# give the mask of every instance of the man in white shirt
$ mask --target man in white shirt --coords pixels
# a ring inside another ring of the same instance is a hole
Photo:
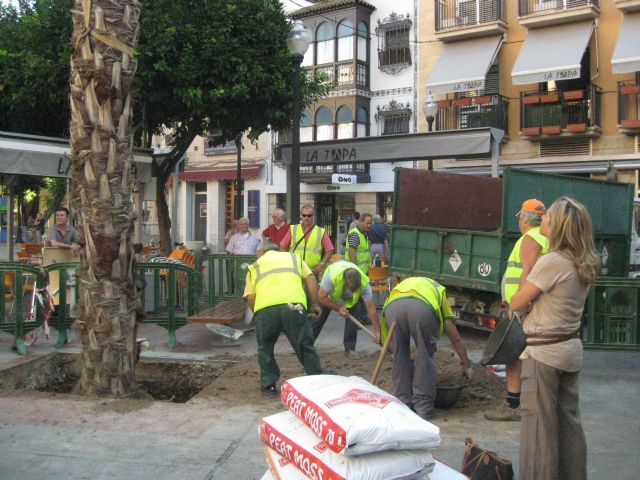
[[[255,255],[259,243],[259,239],[249,231],[249,220],[246,218],[241,218],[238,222],[238,232],[232,236],[226,247],[226,251],[231,254],[242,255]]]

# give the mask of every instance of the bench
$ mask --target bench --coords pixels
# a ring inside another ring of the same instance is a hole
[[[223,301],[213,307],[209,308],[187,318],[187,322],[192,323],[214,323],[227,325],[244,318],[246,310],[246,304],[243,298]]]

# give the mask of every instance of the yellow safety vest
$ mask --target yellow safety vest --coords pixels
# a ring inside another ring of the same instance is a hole
[[[350,234],[353,232],[357,233],[359,240],[359,244],[356,250],[356,263],[359,268],[366,274],[368,273],[370,262],[370,257],[369,242],[367,237],[356,227],[355,227],[348,232]],[[348,252],[350,247],[349,243],[348,234],[345,240],[345,251],[348,255]]]
[[[523,272],[523,268],[520,257],[520,250],[522,242],[527,235],[539,244],[541,248],[541,254],[547,253],[549,248],[549,243],[547,238],[540,233],[540,226],[531,229],[521,236],[516,243],[508,259],[507,266],[503,280],[503,297],[506,302],[509,303],[513,295],[518,291],[521,277]]]
[[[383,306],[382,314],[384,318],[386,310],[390,304],[397,300],[404,298],[413,298],[421,301],[429,306],[436,313],[439,323],[438,336],[441,336],[444,331],[444,324],[446,317],[443,311],[443,301],[446,301],[446,288],[435,281],[426,277],[410,277],[399,283],[390,293]],[[386,326],[386,322],[381,322],[381,327],[383,323]],[[386,337],[386,327],[384,334]]]
[[[269,251],[248,267],[256,296],[254,313],[266,307],[290,303],[300,303],[307,307],[307,299],[302,283],[302,260],[299,255],[286,252]]]
[[[368,278],[357,265],[347,261],[339,261],[329,265],[324,275],[329,275],[333,285],[333,289],[329,296],[335,303],[342,299],[344,303],[344,308],[349,308],[356,304],[369,282]],[[352,297],[347,299],[343,298],[344,288],[344,271],[351,268],[355,269],[361,274],[361,285],[360,289],[354,292]]]
[[[322,239],[326,230],[314,224],[307,241],[304,238],[304,231],[300,224],[290,225],[291,239],[290,252],[299,254],[306,263],[312,269],[320,263],[322,259]]]

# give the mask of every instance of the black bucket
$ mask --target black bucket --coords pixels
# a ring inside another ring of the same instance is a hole
[[[514,314],[510,319],[501,321],[496,327],[487,340],[480,364],[485,366],[489,365],[506,364],[510,363],[518,358],[527,345],[526,340],[526,336],[519,321]]]

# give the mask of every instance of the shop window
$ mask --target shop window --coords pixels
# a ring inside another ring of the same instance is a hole
[[[300,123],[300,142],[313,142],[313,118],[311,112],[307,109],[303,114]]]

